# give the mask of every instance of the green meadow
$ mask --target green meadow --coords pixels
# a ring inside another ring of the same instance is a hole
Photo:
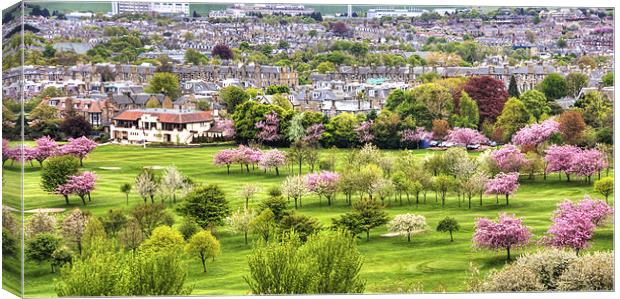
[[[518,191],[511,199],[509,207],[504,206],[502,199],[497,206],[494,196],[484,196],[483,206],[479,206],[477,197],[469,210],[466,203],[460,208],[456,194],[449,193],[445,209],[435,202],[435,193],[429,192],[425,203],[417,207],[389,199],[386,203],[390,216],[406,213],[425,215],[431,231],[413,237],[410,243],[403,237],[383,237],[388,228],[382,227],[372,230],[370,242],[360,238],[357,242],[364,259],[361,276],[367,281],[365,293],[442,292],[465,292],[470,263],[477,266],[483,274],[494,268],[502,267],[506,262],[505,251],[474,250],[471,240],[476,218],[483,217],[496,218],[499,213],[507,212],[522,217],[535,235],[533,245],[514,251],[515,255],[537,250],[536,240],[544,235],[551,222],[552,213],[557,203],[565,199],[578,200],[587,195],[598,197],[590,185],[578,180],[568,182],[559,180],[557,175],[550,175],[545,182],[541,176],[532,180],[522,177]],[[145,167],[159,168],[174,164],[183,173],[199,183],[221,185],[233,211],[242,207],[245,201],[237,193],[243,184],[256,184],[262,190],[249,204],[256,205],[266,196],[266,190],[281,183],[290,171],[281,169],[280,176],[257,169],[249,173],[241,172],[237,164],[231,167],[231,173],[227,175],[226,168],[213,165],[212,159],[216,152],[226,147],[174,148],[145,148],[134,146],[104,145],[97,148],[84,162],[83,170],[94,171],[98,178],[92,201],[84,207],[78,197],[72,197],[70,205],[66,206],[63,197],[43,192],[40,187],[40,168],[37,163],[25,167],[24,179],[25,209],[46,208],[64,208],[66,213],[73,208],[87,208],[95,215],[102,215],[112,208],[122,208],[126,211],[143,202],[137,194],[131,193],[127,206],[125,195],[118,190],[122,183],[133,183],[134,177]],[[189,272],[186,284],[193,286],[193,295],[242,295],[250,292],[243,278],[248,274],[247,257],[252,245],[244,245],[243,235],[234,235],[225,227],[219,227],[218,232],[222,254],[207,265],[207,272],[203,274],[199,258],[186,257]],[[50,264],[25,263],[25,297],[45,297],[56,296],[53,285],[57,275],[50,272]],[[343,195],[339,194],[334,205],[328,206],[315,195],[309,195],[303,198],[304,205],[296,212],[316,217],[328,228],[331,224],[331,220],[348,211]],[[5,182],[4,205],[19,206],[18,188],[19,165],[8,162],[4,168]],[[589,251],[613,250],[613,227],[608,225],[597,230]],[[450,235],[434,231],[438,222],[446,216],[456,217],[462,229],[454,235],[454,242],[450,242]],[[336,171],[342,170],[346,149],[322,150],[320,154],[322,159],[334,154],[338,160]],[[19,282],[5,272],[3,285],[10,288],[15,287]],[[6,257],[4,271],[20,267],[14,258]],[[417,149],[414,154],[421,159],[430,151]],[[397,151],[383,151],[387,155],[396,155]],[[174,208],[171,203],[167,203],[170,209]]]

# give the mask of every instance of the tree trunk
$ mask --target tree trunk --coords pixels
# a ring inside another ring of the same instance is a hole
[[[230,174],[230,166],[231,165],[227,164],[227,174]]]
[[[275,167],[276,175],[279,176],[279,171],[278,167]]]
[[[369,230],[366,230],[367,240],[368,242],[369,240]]]
[[[455,241],[453,239],[453,231],[451,230],[449,230],[451,242]]]
[[[128,193],[126,193],[126,205],[128,205]]]
[[[247,231],[248,230],[244,231],[244,235],[245,245],[249,244],[248,243],[247,235]]]
[[[506,196],[506,206],[509,206],[509,194],[504,195]]]
[[[510,246],[508,246],[507,249],[507,260],[509,261],[511,260],[510,253]]]
[[[410,233],[407,234],[408,242],[412,241],[411,240],[410,237]]]
[[[201,259],[203,267],[203,273],[206,273],[206,264],[205,257],[203,256],[201,256]]]
[[[69,199],[68,195],[64,195],[65,201],[67,206],[68,204],[69,206]]]
[[[84,206],[86,206],[85,196],[84,195],[80,195],[80,197],[82,201]]]

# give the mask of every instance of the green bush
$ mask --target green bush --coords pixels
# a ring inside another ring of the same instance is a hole
[[[595,252],[593,254],[582,256],[570,265],[559,278],[558,285],[558,289],[564,291],[595,291],[608,290],[610,291],[614,289],[614,257],[613,252]]]

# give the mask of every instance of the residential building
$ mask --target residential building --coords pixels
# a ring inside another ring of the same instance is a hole
[[[185,15],[190,15],[189,2],[150,2],[116,1],[112,1],[112,15],[127,13],[154,13],[166,15],[180,14]]]

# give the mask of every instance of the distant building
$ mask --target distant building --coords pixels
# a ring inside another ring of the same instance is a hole
[[[195,139],[210,137],[210,130],[214,121],[214,111],[201,111],[162,109],[144,109],[126,110],[113,117],[113,123],[110,127],[110,136],[113,141],[123,143],[165,142],[168,143],[188,144],[194,142]]]
[[[416,8],[410,9],[369,9],[367,13],[367,18],[371,19],[375,18],[390,17],[417,17],[421,16],[424,12],[428,12],[427,10]]]
[[[177,14],[189,15],[190,13],[189,2],[134,2],[116,1],[112,1],[112,15],[127,13],[154,13],[166,15]]]

